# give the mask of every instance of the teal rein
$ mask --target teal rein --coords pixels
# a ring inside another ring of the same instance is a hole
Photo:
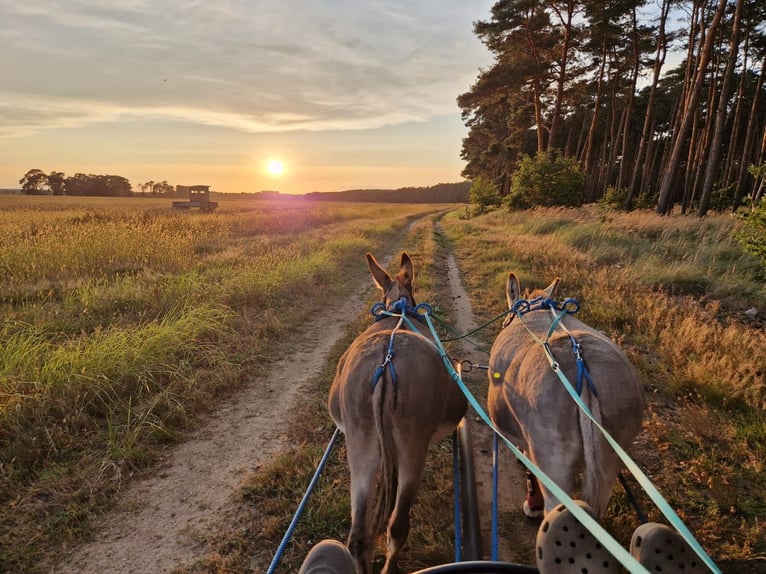
[[[650,480],[629,456],[593,416],[590,410],[573,387],[561,370],[548,343],[548,339],[558,323],[569,312],[563,309],[555,318],[544,340],[540,339],[524,324],[533,339],[541,345],[551,367],[562,382],[564,387],[576,403],[597,427],[638,482],[667,519],[679,532],[694,551],[714,573],[720,574],[720,571],[709,556],[697,541],[680,518],[655,487]]]

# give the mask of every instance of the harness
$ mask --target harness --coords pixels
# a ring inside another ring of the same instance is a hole
[[[384,302],[375,303],[371,308],[371,312],[373,315],[373,321],[376,322],[384,318],[399,316],[399,320],[397,324],[391,332],[386,356],[383,362],[379,365],[374,374],[372,384],[374,389],[388,366],[393,386],[397,385],[396,373],[393,362],[394,352],[394,344],[395,336],[405,322],[413,331],[418,332],[418,330],[409,318],[414,318],[419,322],[425,324],[424,316],[419,312],[422,308],[431,313],[431,307],[427,304],[422,304],[415,306],[411,306],[408,297],[402,296],[387,308]]]
[[[575,389],[578,395],[582,395],[583,381],[587,383],[589,389],[594,396],[599,396],[582,353],[582,346],[567,327],[560,321],[566,314],[576,314],[579,310],[579,304],[575,299],[569,298],[561,302],[545,297],[539,297],[531,300],[521,299],[516,301],[511,308],[511,313],[502,326],[507,327],[514,317],[518,317],[534,339],[538,341],[552,357],[552,352],[548,343],[549,338],[558,325],[569,335],[577,366],[577,377],[575,385]],[[523,315],[530,312],[544,309],[550,310],[553,316],[553,321],[546,335],[544,340],[540,340],[529,328],[523,319]],[[558,367],[557,363],[554,369]]]

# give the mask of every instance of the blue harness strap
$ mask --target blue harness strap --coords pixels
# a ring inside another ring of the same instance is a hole
[[[576,314],[579,310],[579,304],[575,299],[569,298],[561,302],[545,297],[539,297],[532,300],[521,299],[516,301],[512,307],[512,313],[521,319],[523,315],[531,311],[542,309],[550,309],[554,319],[544,339],[546,343],[554,330],[559,326],[568,334],[576,360],[577,368],[577,376],[575,388],[578,395],[582,395],[583,379],[587,382],[588,387],[594,396],[599,396],[582,354],[582,347],[573,335],[560,320],[567,314]]]
[[[570,332],[569,336],[572,343],[573,351],[576,358],[577,368],[577,378],[575,388],[578,395],[582,395],[583,379],[587,382],[588,387],[594,396],[598,396],[598,394],[590,373],[583,357],[582,356],[582,347],[576,340]]]
[[[393,386],[397,384],[395,367],[393,363],[394,351],[394,343],[395,335],[405,321],[415,332],[417,330],[409,319],[410,316],[417,318],[420,322],[424,321],[422,315],[418,312],[420,305],[414,308],[410,306],[406,297],[402,297],[390,306],[390,310],[386,308],[384,303],[376,303],[370,308],[375,322],[385,317],[389,317],[400,316],[399,321],[392,331],[389,339],[389,343],[386,356],[383,362],[378,367],[373,376],[373,390],[388,366]]]
[[[386,357],[384,361],[376,370],[373,377],[373,390],[382,376],[386,366],[388,366],[390,371],[392,382],[395,386],[397,384],[395,368],[392,361],[394,353],[393,348],[394,334],[393,331],[389,341],[389,345]]]

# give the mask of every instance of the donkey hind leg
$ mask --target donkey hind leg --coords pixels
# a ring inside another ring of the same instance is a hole
[[[347,448],[351,487],[351,529],[348,540],[348,547],[356,563],[359,574],[372,574],[372,558],[375,541],[370,522],[370,513],[374,499],[379,462],[378,446],[373,434],[369,441],[358,443],[347,440]]]
[[[582,497],[591,507],[597,516],[601,516],[607,508],[610,499],[613,491],[614,485],[623,466],[621,461],[617,455],[613,452],[609,451],[604,453],[600,462],[596,468],[589,468],[585,470],[584,478],[583,493]]]
[[[570,495],[572,494],[581,457],[581,450],[577,448],[552,448],[552,445],[558,444],[554,438],[548,443],[543,442],[541,447],[536,448],[530,444],[530,458],[561,490]],[[539,485],[544,501],[544,515],[546,515],[561,502],[542,484]]]
[[[409,515],[416,498],[424,470],[427,453],[427,449],[414,451],[410,446],[407,460],[400,459],[399,466],[396,502],[389,521],[387,536],[387,559],[381,574],[395,574],[399,572],[398,565],[398,560],[408,535],[410,527]]]

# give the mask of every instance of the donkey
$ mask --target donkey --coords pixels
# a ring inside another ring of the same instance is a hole
[[[345,435],[351,483],[351,529],[347,543],[360,574],[371,574],[374,538],[387,527],[387,554],[383,574],[398,573],[397,562],[409,531],[409,513],[415,499],[423,473],[429,447],[450,434],[457,426],[467,410],[467,400],[450,376],[425,326],[420,332],[411,328],[417,322],[413,292],[414,272],[412,260],[402,252],[399,272],[392,279],[369,252],[366,260],[374,282],[382,291],[385,310],[405,309],[410,315],[407,322],[399,316],[376,315],[376,321],[357,338],[340,358],[329,395],[328,408],[332,418]]]
[[[488,411],[495,425],[567,494],[572,494],[577,476],[584,465],[581,497],[599,517],[608,504],[613,486],[622,466],[621,461],[600,432],[570,396],[547,359],[542,345],[532,337],[532,333],[542,341],[546,339],[558,365],[570,383],[580,388],[580,396],[593,415],[622,448],[627,448],[641,429],[644,407],[643,386],[635,370],[621,350],[608,337],[568,314],[549,332],[560,311],[551,312],[550,303],[560,279],[556,278],[546,289],[526,294],[522,300],[519,280],[514,273],[509,273],[506,287],[507,302],[511,311],[490,351],[489,372]],[[523,512],[531,517],[550,512],[559,502],[547,489],[537,490],[536,479],[528,472],[528,490]],[[533,303],[524,314],[521,309],[536,297],[544,303],[537,308]],[[579,364],[582,376],[578,377],[578,356],[582,358]]]

